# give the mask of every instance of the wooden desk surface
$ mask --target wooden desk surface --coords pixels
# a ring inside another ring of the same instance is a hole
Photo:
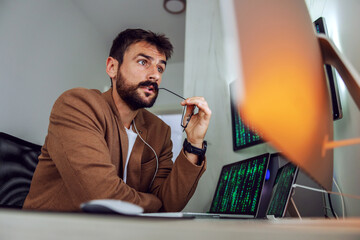
[[[278,240],[285,239],[324,239],[329,240],[334,239],[338,240],[355,239],[360,240],[360,218],[354,218],[342,220],[311,219],[251,220],[200,219],[162,219],[130,217],[126,217],[114,215],[104,215],[61,213],[36,212],[6,209],[0,209],[0,240],[14,239],[29,240],[34,239],[38,240],[45,239],[50,239],[54,240],[59,239],[87,239],[85,240],[98,239],[102,240],[109,239],[177,239],[181,240],[194,239],[218,239],[222,240],[229,239],[274,239]]]

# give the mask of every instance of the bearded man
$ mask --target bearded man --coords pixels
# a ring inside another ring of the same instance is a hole
[[[171,56],[173,48],[169,40],[163,35],[140,29],[126,29],[115,38],[106,62],[106,71],[112,81],[112,87],[106,92],[81,88],[71,89],[62,94],[55,103],[51,112],[48,132],[32,181],[30,190],[23,207],[27,209],[62,211],[80,211],[80,204],[95,199],[117,199],[140,205],[146,212],[169,211],[181,211],[193,195],[200,177],[206,169],[206,160],[205,156],[206,144],[204,140],[211,116],[211,111],[204,97],[192,97],[180,102],[184,106],[188,106],[187,115],[196,107],[200,110],[190,118],[185,129],[187,137],[184,142],[184,147],[173,164],[171,133],[171,128],[156,116],[145,109],[151,107],[155,102],[167,61]]]

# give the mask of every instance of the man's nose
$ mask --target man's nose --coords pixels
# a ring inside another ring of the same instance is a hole
[[[158,70],[158,67],[156,66],[152,66],[149,68],[148,75],[148,79],[154,81],[156,81],[157,82],[161,80],[161,74]]]

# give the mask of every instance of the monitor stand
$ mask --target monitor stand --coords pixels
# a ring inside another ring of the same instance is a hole
[[[290,216],[291,217],[297,218],[301,219],[301,217],[300,213],[299,213],[295,203],[293,199],[293,197],[291,197],[287,207],[287,212]]]

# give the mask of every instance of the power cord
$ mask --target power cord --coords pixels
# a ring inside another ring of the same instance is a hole
[[[345,194],[341,193],[339,188],[335,180],[336,179],[333,179],[339,191],[340,192],[325,191],[327,190],[318,189],[310,187],[297,184],[293,184],[294,189],[295,188],[298,187],[309,190],[325,193],[331,194],[340,195],[342,200],[342,210],[343,216],[341,217],[345,218],[344,203],[343,196],[351,198],[360,200],[360,196],[355,195]]]
[[[338,185],[336,180],[335,179],[334,177],[333,180],[337,189],[340,194],[342,205],[342,217],[345,218],[345,211],[344,200],[343,195]]]
[[[150,189],[155,179],[156,175],[158,171],[159,163],[158,157],[155,151],[141,136],[138,131],[134,120],[133,119],[133,124],[136,132],[139,137],[145,145],[147,145],[153,152],[155,156],[156,160],[156,169],[153,177],[149,186],[149,190]]]
[[[327,193],[329,204],[331,211],[333,215],[337,220],[338,218],[338,217],[333,208],[331,198],[331,194],[329,193]]]

